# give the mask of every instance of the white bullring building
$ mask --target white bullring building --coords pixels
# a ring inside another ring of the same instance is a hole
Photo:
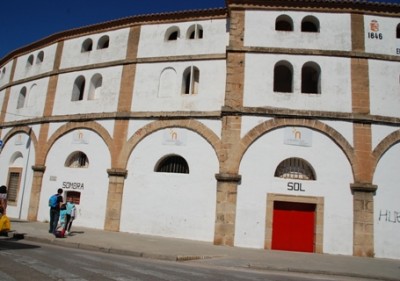
[[[400,259],[400,5],[372,3],[363,1],[263,0],[226,0],[226,8],[135,16],[57,33],[12,52],[0,59],[0,137],[2,144],[0,155],[0,183],[8,187],[8,217],[43,222],[49,221],[48,198],[60,188],[77,203],[79,213],[74,225],[107,230],[206,241],[219,245]]]

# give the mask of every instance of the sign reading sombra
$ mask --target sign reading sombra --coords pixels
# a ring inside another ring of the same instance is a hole
[[[312,145],[312,130],[306,128],[300,127],[286,127],[284,131],[284,144],[291,145],[309,147],[313,146]]]

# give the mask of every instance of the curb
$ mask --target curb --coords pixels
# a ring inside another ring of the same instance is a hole
[[[171,261],[182,262],[217,258],[221,258],[221,256],[184,255],[174,255],[150,253],[114,248],[101,247],[99,246],[81,243],[69,242],[59,238],[47,238],[34,236],[30,236],[25,234],[23,239],[16,239],[12,237],[7,237],[7,239],[11,239],[15,241],[25,240],[64,247],[113,254],[141,258],[145,258],[157,260]],[[360,278],[372,280],[393,281],[398,281],[400,280],[381,276],[371,276],[348,272],[333,272],[322,270],[309,270],[297,268],[269,266],[260,266],[249,264],[246,266],[239,266],[242,268],[263,271],[290,272],[308,274],[315,274],[329,276],[339,276],[355,278]],[[226,267],[227,266],[210,265],[216,268]]]

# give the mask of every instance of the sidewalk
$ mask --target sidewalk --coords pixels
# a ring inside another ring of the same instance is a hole
[[[400,280],[400,260],[368,258],[334,255],[263,250],[221,246],[216,246],[211,243],[205,242],[126,233],[120,232],[111,232],[80,227],[73,227],[72,235],[65,238],[56,238],[48,232],[48,223],[19,221],[12,220],[12,228],[15,232],[23,234],[25,240],[83,249],[100,251],[110,253],[157,259],[179,261],[198,260],[203,263],[215,266],[251,268],[262,270],[272,270],[344,276],[366,278],[373,280]]]

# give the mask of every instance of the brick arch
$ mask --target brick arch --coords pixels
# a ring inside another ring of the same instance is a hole
[[[8,132],[5,136],[4,138],[4,142],[3,147],[9,140],[12,137],[16,134],[23,132],[30,136],[31,142],[30,146],[31,145],[33,145],[35,149],[35,159],[39,159],[37,158],[38,154],[38,149],[36,149],[38,144],[38,141],[36,136],[32,129],[28,126],[25,126],[21,127],[15,127]]]
[[[277,129],[289,126],[293,126],[309,128],[317,131],[325,135],[331,139],[342,150],[346,157],[349,161],[352,168],[353,176],[354,174],[354,165],[353,165],[355,161],[354,150],[347,140],[337,131],[328,125],[316,120],[302,119],[273,119],[262,123],[255,127],[251,130],[243,137],[239,143],[236,148],[238,152],[235,159],[231,159],[233,160],[232,164],[236,163],[237,167],[236,166],[237,171],[239,170],[240,162],[248,148],[259,138],[267,133]]]
[[[38,163],[44,165],[46,159],[49,152],[51,148],[57,140],[69,132],[78,129],[86,129],[94,132],[100,136],[106,144],[109,149],[112,145],[112,139],[106,129],[96,122],[89,123],[68,123],[62,126],[55,131],[46,144],[45,143],[42,150],[43,156],[43,163]],[[109,150],[110,156],[111,154]]]
[[[31,141],[36,148],[37,144],[37,140],[36,136],[33,131],[29,126],[25,126],[21,127],[15,127],[6,134],[4,138],[4,144],[6,144],[10,138],[14,136],[15,134],[23,132],[24,133],[25,133],[31,137]]]
[[[143,140],[148,136],[153,133],[160,130],[173,127],[182,128],[187,129],[199,134],[201,136],[213,147],[219,161],[220,163],[220,157],[219,153],[221,145],[221,141],[219,137],[211,130],[199,121],[193,120],[186,119],[182,120],[163,120],[155,121],[151,123],[146,125],[135,132],[133,136],[128,140],[121,151],[119,155],[119,163],[123,163],[124,167],[127,167],[128,160],[135,147]]]
[[[400,143],[400,130],[393,132],[384,138],[376,147],[373,151],[372,154],[374,161],[372,168],[373,169],[372,171],[373,175],[374,175],[376,168],[380,160],[383,156],[390,148],[399,143]]]

